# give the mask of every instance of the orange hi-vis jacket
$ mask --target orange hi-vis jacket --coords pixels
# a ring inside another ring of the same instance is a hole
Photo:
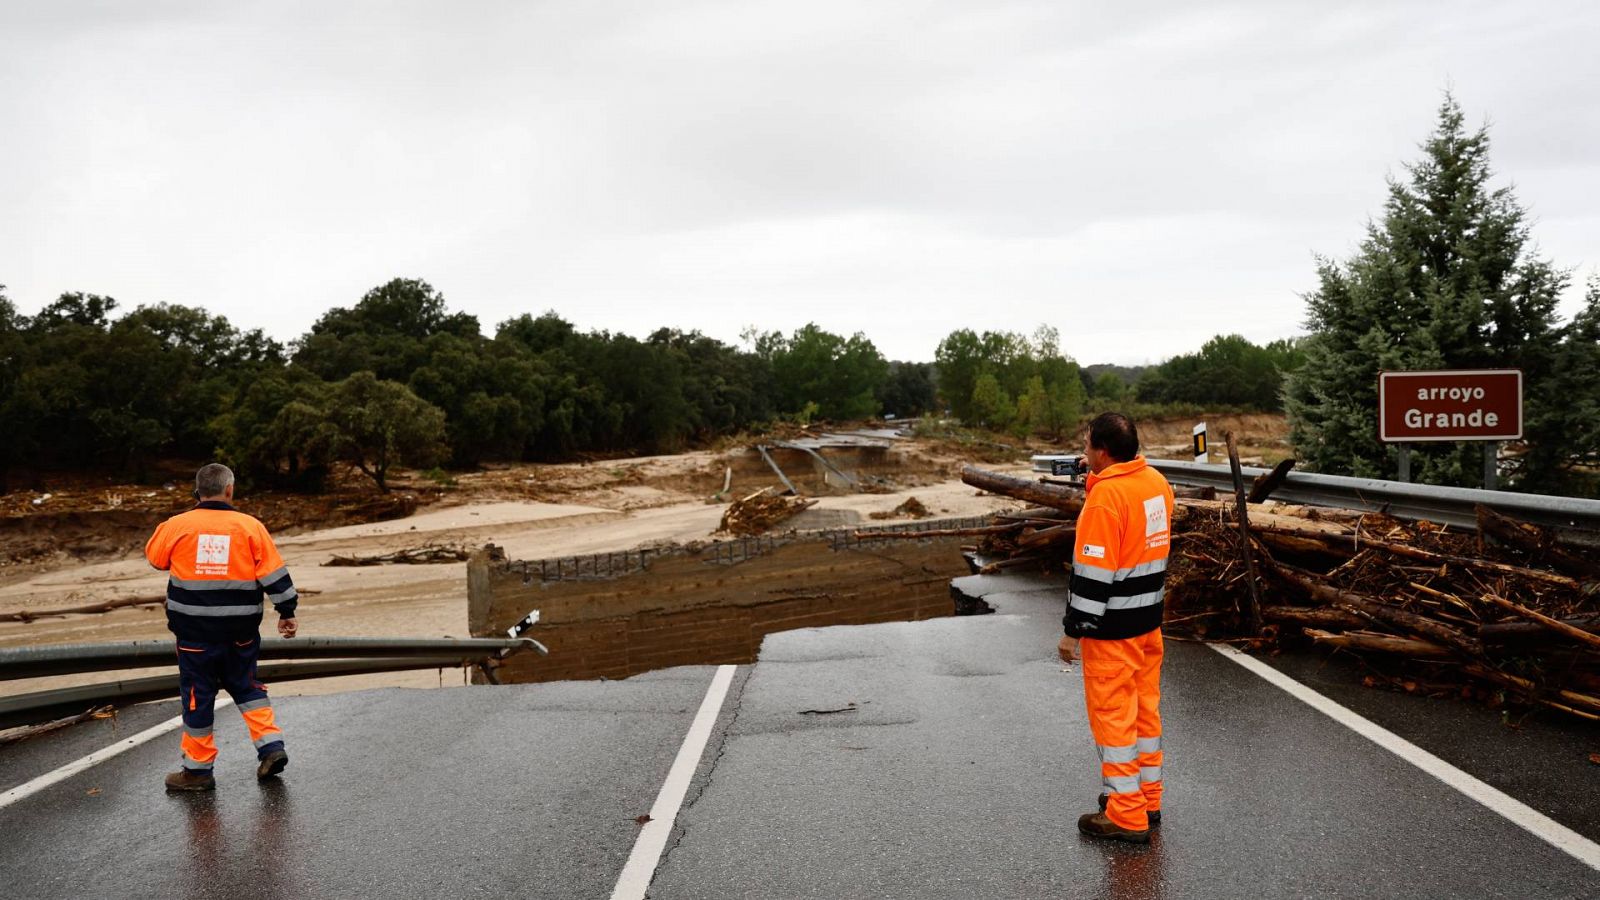
[[[221,501],[203,501],[196,508],[162,522],[147,543],[144,554],[153,567],[170,572],[166,604],[169,629],[182,639],[210,642],[239,639],[257,635],[263,612],[263,599],[270,600],[282,618],[293,618],[298,597],[285,565],[263,523]]]
[[[1149,466],[1142,455],[1087,476],[1087,499],[1077,521],[1069,606],[1063,623],[1066,635],[1107,640],[1131,638],[1161,627],[1174,495],[1164,476]]]

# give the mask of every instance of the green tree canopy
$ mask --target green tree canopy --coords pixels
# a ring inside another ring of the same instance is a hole
[[[869,339],[859,333],[846,338],[827,331],[811,323],[786,336],[776,331],[755,337],[755,353],[770,363],[778,409],[784,414],[796,414],[813,404],[821,417],[838,420],[866,418],[876,415],[879,409],[878,396],[888,376],[889,365]]]
[[[883,386],[880,398],[880,407],[885,414],[901,418],[916,417],[935,410],[937,402],[937,386],[934,375],[934,366],[926,363],[891,362],[888,376]]]
[[[976,332],[962,328],[948,335],[936,349],[939,394],[954,414],[964,421],[1022,435],[1033,432],[1057,436],[1077,425],[1087,395],[1079,366],[1059,350],[1059,334],[1053,327],[1041,326],[1031,338],[1014,332]]]
[[[1144,372],[1136,388],[1139,401],[1151,403],[1186,403],[1207,406],[1232,406],[1264,411],[1282,410],[1281,395],[1284,375],[1298,366],[1303,358],[1295,340],[1274,341],[1263,348],[1236,334],[1216,336],[1206,342],[1198,352],[1176,356]]]
[[[320,436],[334,457],[347,461],[371,478],[382,491],[388,492],[387,476],[391,467],[397,464],[421,467],[434,465],[446,455],[444,412],[420,398],[400,383],[378,379],[371,372],[359,372],[331,386],[324,395]]]

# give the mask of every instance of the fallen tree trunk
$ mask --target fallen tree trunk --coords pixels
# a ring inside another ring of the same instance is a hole
[[[1086,493],[1082,490],[1054,484],[1047,484],[992,472],[968,465],[961,469],[961,479],[965,483],[989,492],[1017,498],[1034,504],[1072,513],[1081,511]]]
[[[1534,622],[1512,622],[1488,623],[1479,627],[1479,638],[1485,642],[1502,643],[1521,640],[1542,638],[1552,636],[1551,628]],[[1592,635],[1600,634],[1600,613],[1585,616],[1571,617],[1555,620],[1563,625],[1577,629]]]
[[[1492,593],[1485,593],[1484,599],[1523,618],[1535,623],[1553,633],[1596,649],[1600,649],[1600,636],[1589,633],[1580,628],[1569,625],[1557,619],[1539,613]]]
[[[122,598],[87,605],[41,610],[17,610],[0,612],[0,621],[15,621],[27,623],[39,618],[54,617],[77,614],[97,614],[125,608],[163,604],[167,598],[163,595]]]
[[[1307,627],[1304,631],[1316,643],[1346,649],[1378,652],[1427,659],[1449,659],[1455,657],[1448,649],[1426,641],[1387,635],[1346,633],[1338,634]]]
[[[1366,618],[1341,610],[1322,607],[1310,608],[1279,606],[1267,606],[1262,609],[1263,618],[1268,621],[1294,625],[1346,629],[1361,628],[1368,624]]]
[[[1059,543],[1071,543],[1075,538],[1076,529],[1075,525],[1062,525],[1044,529],[1018,537],[1015,542],[1019,549],[1034,549]]]
[[[979,526],[968,528],[922,530],[918,531],[855,531],[852,536],[857,539],[915,539],[935,537],[945,537],[991,535],[1017,531],[1023,527],[1023,523],[1018,522],[1010,524],[993,526]]]

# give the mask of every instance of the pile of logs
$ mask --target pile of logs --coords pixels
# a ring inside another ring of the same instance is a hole
[[[1480,507],[1476,532],[1368,513],[1244,500],[1207,500],[1184,491],[1176,502],[1166,610],[1166,634],[1177,638],[1244,643],[1262,649],[1314,644],[1358,654],[1369,666],[1366,682],[1419,693],[1473,696],[1497,705],[1514,701],[1600,721],[1600,563],[1561,544],[1558,535]],[[968,466],[961,475],[967,484],[1035,504],[1029,509],[995,516],[993,525],[964,531],[979,540],[970,548],[988,573],[1021,566],[1059,572],[1070,569],[1075,521],[1085,494],[1078,486],[1006,476]]]

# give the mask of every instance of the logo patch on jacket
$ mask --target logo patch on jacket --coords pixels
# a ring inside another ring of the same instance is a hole
[[[1146,537],[1168,531],[1168,521],[1164,498],[1160,495],[1145,500],[1143,504],[1146,517]]]
[[[231,535],[221,535],[199,534],[197,544],[195,565],[197,574],[226,574],[228,569]]]
[[[1098,558],[1103,559],[1105,556],[1105,547],[1089,544],[1084,544],[1082,550],[1083,556],[1087,558]]]

